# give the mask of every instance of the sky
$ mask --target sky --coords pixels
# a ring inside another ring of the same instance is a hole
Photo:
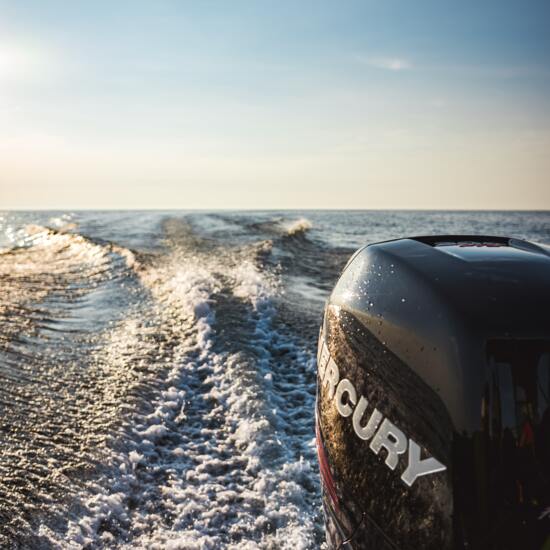
[[[330,1],[116,1],[0,0],[0,209],[160,208],[247,209],[287,208],[550,209],[550,3],[543,1]]]

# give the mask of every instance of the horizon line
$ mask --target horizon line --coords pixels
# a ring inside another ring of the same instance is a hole
[[[114,207],[86,208],[48,208],[39,207],[37,208],[8,208],[0,208],[0,212],[67,211],[83,212],[114,211],[158,212],[167,211],[230,212],[268,212],[277,211],[300,212],[308,211],[345,212],[354,211],[358,212],[379,211],[399,211],[422,212],[505,212],[550,213],[550,208],[537,209],[527,208],[437,208],[433,207],[423,208],[401,207],[339,208],[331,208],[323,207],[313,208],[309,207],[303,208],[287,208],[283,207],[257,208],[246,207],[238,208],[220,208],[196,207],[186,208],[178,207],[174,208],[154,207],[150,208]]]

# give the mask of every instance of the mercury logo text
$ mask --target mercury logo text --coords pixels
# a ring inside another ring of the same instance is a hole
[[[401,456],[408,452],[408,462],[406,468],[401,476],[401,480],[407,485],[411,487],[419,477],[437,473],[446,470],[446,466],[432,457],[421,459],[421,447],[412,439],[408,437],[375,407],[368,419],[363,419],[369,402],[366,397],[358,394],[352,382],[345,378],[341,380],[338,366],[331,356],[325,343],[322,338],[318,361],[318,368],[320,383],[327,392],[329,401],[333,401],[339,414],[345,418],[351,417],[354,431],[358,438],[370,442],[369,448],[377,455],[383,447],[387,453],[385,461],[386,466],[393,470],[397,467]]]

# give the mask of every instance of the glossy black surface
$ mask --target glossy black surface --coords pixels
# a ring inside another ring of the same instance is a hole
[[[550,517],[544,513],[550,506],[550,412],[550,256],[547,248],[525,242],[497,237],[447,236],[405,239],[368,246],[360,250],[347,265],[327,304],[321,340],[338,367],[340,380],[346,377],[369,402],[363,418],[367,419],[375,407],[410,440],[393,471],[384,463],[388,455],[383,447],[377,455],[354,431],[352,419],[339,414],[328,385],[318,385],[319,436],[330,476],[337,498],[324,491],[328,536],[334,548],[345,542],[355,548],[542,548],[550,535]],[[410,487],[401,480],[412,440],[420,446],[423,459],[432,456],[447,469],[417,478]]]

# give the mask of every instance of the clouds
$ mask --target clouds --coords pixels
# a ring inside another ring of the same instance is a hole
[[[400,57],[368,57],[361,60],[371,67],[392,71],[404,71],[413,69],[413,64],[407,59]]]

